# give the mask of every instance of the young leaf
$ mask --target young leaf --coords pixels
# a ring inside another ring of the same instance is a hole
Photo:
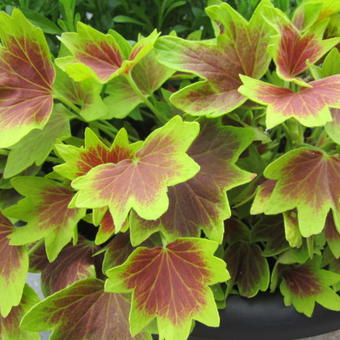
[[[68,206],[74,194],[68,187],[49,179],[38,177],[28,177],[17,177],[12,180],[13,187],[26,198],[21,200],[14,206],[9,207],[5,211],[8,216],[17,218],[28,223],[24,227],[16,228],[14,232],[10,235],[10,244],[17,245],[28,244],[43,238],[45,239],[45,245],[48,258],[51,262],[55,260],[63,247],[75,236],[78,221],[85,215],[85,209],[70,209]]]
[[[88,278],[89,277],[95,277],[94,258],[93,256],[97,248],[93,245],[83,238],[81,238],[76,245],[69,244],[64,247],[54,262],[49,263],[45,253],[45,248],[42,243],[34,252],[30,252],[30,270],[32,267],[41,271],[41,284],[42,290],[45,296],[50,295],[70,285],[76,281]]]
[[[223,126],[217,121],[211,120],[202,120],[200,134],[188,151],[189,156],[200,165],[200,170],[196,176],[185,182],[169,188],[169,209],[156,221],[146,221],[131,213],[129,220],[132,244],[137,245],[149,237],[154,232],[161,231],[170,242],[180,236],[186,236],[199,237],[202,229],[210,239],[222,242],[224,227],[224,220],[231,216],[226,190],[250,181],[255,176],[238,168],[235,164],[239,156],[251,142],[253,138],[253,132],[245,128],[239,128]]]
[[[294,92],[290,89],[277,86],[241,75],[243,85],[238,89],[242,94],[254,101],[268,106],[266,112],[266,124],[267,128],[271,128],[283,122],[289,118],[294,117],[302,124],[309,127],[324,125],[332,120],[329,107],[340,108],[340,75],[336,75],[308,83],[310,87],[299,88],[299,92]]]
[[[225,255],[225,259],[228,264],[228,269],[230,272],[232,282],[236,283],[238,288],[239,294],[246,297],[252,297],[256,295],[259,290],[264,291],[268,288],[269,284],[270,275],[268,262],[262,254],[262,252],[259,246],[255,244],[251,244],[247,242],[238,242],[228,247]]]
[[[0,212],[0,258],[1,262],[0,281],[0,291],[3,292],[0,301],[0,313],[3,317],[7,317],[13,306],[19,305],[25,284],[26,276],[28,269],[28,254],[26,248],[21,246],[11,246],[9,243],[9,235],[13,232],[14,227],[7,218],[5,218]],[[2,320],[0,316],[0,330],[2,335],[1,326]]]
[[[138,87],[145,96],[149,96],[161,86],[174,72],[173,70],[161,64],[157,61],[155,52],[151,51],[135,66],[131,72],[131,75]],[[123,76],[119,76],[109,82],[105,92],[108,94],[104,101],[111,109],[109,118],[124,118],[139,104],[143,102],[143,100],[131,87],[127,79]]]
[[[340,233],[337,229],[332,215],[329,213],[327,216],[326,220],[325,229],[325,236],[329,247],[335,258],[340,258]]]
[[[54,91],[57,97],[61,96],[69,100],[80,108],[79,113],[86,121],[91,121],[99,119],[102,119],[108,115],[109,108],[104,103],[101,96],[102,85],[93,79],[86,79],[82,81],[76,82],[58,67],[56,73],[56,80],[54,86]]]
[[[118,294],[105,293],[103,289],[103,282],[96,279],[86,279],[77,282],[66,288],[50,296],[36,305],[25,315],[21,323],[23,329],[34,331],[39,331],[54,330],[50,339],[57,340],[96,340],[100,339],[125,340],[145,340],[150,338],[143,334],[133,337],[130,335],[128,317],[130,307],[128,302],[122,295]]]
[[[14,9],[12,15],[10,16],[4,12],[0,12],[0,36],[2,44],[0,51],[0,148],[8,147],[14,144],[33,129],[42,129],[47,122],[51,112],[53,103],[52,92],[52,86],[55,77],[53,67],[50,61],[50,56],[47,44],[42,31],[30,23],[19,10]]]
[[[277,255],[290,248],[285,236],[285,230],[281,216],[275,215],[273,216],[265,216],[253,227],[252,232],[251,240],[254,242],[264,242],[265,246],[262,252],[262,256],[269,257]]]
[[[297,248],[301,247],[302,243],[302,239],[298,224],[297,213],[296,209],[294,209],[283,213],[285,231],[285,235],[286,239],[289,243],[290,247],[297,247]]]
[[[290,151],[273,162],[265,169],[264,174],[267,178],[277,181],[266,210],[266,214],[275,214],[296,208],[298,213],[298,222],[301,233],[304,237],[320,233],[324,227],[327,214],[332,209],[335,222],[338,228],[340,228],[340,206],[339,202],[340,192],[340,159],[335,156],[330,156],[320,151],[313,149],[304,147]]]
[[[226,281],[229,277],[225,267],[225,263],[220,259],[213,256],[218,243],[204,239],[191,238],[181,238],[163,248],[159,247],[151,248],[140,247],[135,250],[124,264],[107,271],[108,279],[105,286],[106,291],[125,293],[132,292],[132,305],[130,313],[130,328],[133,335],[137,334],[155,318],[157,318],[160,339],[172,340],[177,339],[187,339],[190,332],[193,319],[211,326],[217,327],[219,323],[219,317],[212,292],[208,286],[220,282]]]
[[[301,265],[281,265],[279,270],[283,279],[280,285],[280,290],[284,298],[284,302],[286,306],[293,305],[298,312],[303,313],[308,316],[312,315],[315,306],[315,302],[317,302],[326,308],[331,310],[340,311],[340,296],[335,293],[329,286],[332,286],[340,281],[340,275],[333,272],[324,270],[319,268],[319,264],[314,260]]]
[[[236,91],[241,84],[239,74],[244,74],[256,78],[261,78],[267,70],[271,57],[267,49],[272,28],[262,17],[267,8],[272,6],[270,1],[262,0],[249,22],[242,17],[229,5],[225,3],[207,8],[207,12],[211,19],[220,26],[220,33],[217,37],[217,41],[205,41],[199,42],[186,40],[175,37],[165,37],[158,40],[155,46],[160,62],[179,71],[190,72],[204,79],[204,80],[188,86],[174,94],[171,98],[172,103],[177,107],[193,115],[200,115],[219,116],[231,111],[245,102],[246,98]]]
[[[326,26],[324,22],[321,23],[313,27],[313,30],[309,30],[302,35],[299,31],[279,9],[273,9],[273,14],[269,21],[274,21],[273,25],[276,29],[279,35],[276,43],[273,47],[274,51],[274,61],[276,65],[276,71],[279,77],[286,81],[293,81],[302,86],[311,86],[302,79],[296,76],[308,69],[307,61],[312,64],[316,62],[333,47],[340,41],[339,37],[325,40],[322,40]]]
[[[13,340],[17,339],[24,340],[39,340],[41,336],[37,333],[35,333],[28,331],[22,330],[19,326],[22,318],[25,313],[34,305],[39,302],[39,298],[33,289],[27,285],[25,285],[22,297],[19,306],[13,308],[8,316],[4,318],[0,316],[0,328],[1,340]],[[4,295],[6,295],[7,291],[6,292]]]
[[[54,108],[54,110],[48,122],[42,130],[35,129],[29,133],[16,144],[12,147],[8,157],[4,173],[4,178],[13,177],[29,167],[33,164],[39,166],[44,163],[44,162],[52,150],[55,142],[58,140],[63,140],[71,135],[70,129],[69,118],[64,112],[65,108],[61,105],[57,104]]]
[[[186,181],[192,177],[199,171],[199,166],[185,153],[199,132],[199,125],[194,122],[185,122],[177,115],[162,127],[152,132],[140,147],[135,150],[133,158],[123,160],[118,163],[103,164],[91,169],[86,175],[73,180],[72,185],[78,192],[75,197],[74,204],[78,207],[96,208],[108,206],[118,232],[120,230],[129,212],[132,208],[143,218],[152,220],[160,217],[168,208],[169,202],[167,194],[167,187]]]
[[[138,144],[137,143],[129,145],[128,136],[125,129],[121,129],[117,134],[114,142],[111,147],[106,146],[91,129],[87,128],[85,131],[85,146],[79,148],[72,145],[56,144],[57,153],[67,162],[63,164],[55,166],[54,169],[60,175],[71,180],[84,175],[88,173],[90,170],[98,165],[109,163],[117,163],[125,159],[131,159],[133,156],[133,151]]]
[[[57,65],[76,81],[81,81],[88,78],[93,78],[102,83],[106,83],[111,79],[123,73],[128,73],[145,55],[151,51],[154,43],[158,36],[156,30],[149,36],[138,41],[135,46],[131,48],[128,55],[126,53],[126,42],[122,47],[121,36],[119,40],[115,33],[111,34],[104,34],[85,24],[78,22],[78,33],[71,32],[63,33],[60,39],[65,46],[71,51],[72,56],[64,57],[56,59]]]

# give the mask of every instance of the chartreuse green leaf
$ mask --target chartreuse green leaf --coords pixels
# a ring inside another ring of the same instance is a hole
[[[302,147],[288,152],[273,162],[265,169],[264,174],[267,178],[276,181],[274,188],[269,200],[266,205],[265,214],[276,214],[297,208],[297,217],[300,230],[302,236],[307,237],[321,232],[325,225],[326,217],[331,209],[335,223],[339,231],[340,225],[340,159],[335,156],[330,156],[323,152],[312,148]]]
[[[63,33],[60,39],[65,46],[69,49],[73,55],[56,59],[56,64],[72,78],[76,81],[81,81],[85,79],[92,78],[96,79],[99,83],[104,83],[117,76],[124,73],[129,73],[134,66],[148,53],[152,50],[154,43],[158,36],[156,31],[152,32],[148,37],[140,39],[134,46],[129,49],[121,36],[116,33],[112,33],[104,34],[85,24],[78,22],[77,27],[77,32],[71,32]]]
[[[267,128],[271,128],[279,124],[292,117],[299,121],[303,125],[309,127],[324,125],[332,120],[329,107],[340,108],[340,75],[336,75],[307,83],[310,87],[300,88],[298,92],[294,92],[290,89],[273,85],[265,82],[241,75],[243,85],[239,88],[239,92],[246,96],[250,99],[254,101],[267,106],[266,115],[266,124]]]
[[[280,264],[278,268],[279,274],[282,279],[280,286],[280,290],[284,298],[284,303],[286,306],[293,305],[298,312],[303,313],[308,316],[312,315],[316,302],[320,304],[324,307],[331,310],[340,311],[340,296],[329,286],[331,286],[340,282],[340,275],[320,268],[320,262],[317,258],[302,264],[296,264],[286,265]]]
[[[85,131],[85,143],[84,147],[76,147],[72,145],[60,144],[56,144],[57,153],[66,161],[65,163],[54,167],[54,171],[66,178],[71,180],[84,175],[88,173],[90,170],[98,165],[109,163],[117,163],[125,159],[132,159],[134,149],[140,145],[139,143],[129,144],[128,136],[125,129],[121,129],[117,134],[114,142],[111,147],[109,147],[101,141],[99,137],[88,127]]]
[[[11,246],[9,243],[9,235],[14,231],[14,227],[9,220],[0,213],[0,259],[1,263],[0,280],[0,289],[3,293],[0,300],[0,313],[2,317],[7,317],[13,306],[19,305],[25,284],[26,276],[28,269],[28,256],[27,249],[22,246]],[[2,336],[2,327],[1,327],[3,319],[0,318],[0,331]]]
[[[13,308],[8,316],[4,318],[0,316],[0,335],[1,340],[39,340],[41,336],[37,333],[23,330],[19,327],[21,319],[28,310],[37,303],[39,302],[39,298],[33,289],[27,285],[25,285],[20,303],[21,304]],[[8,291],[3,291],[5,296]]]
[[[65,98],[79,107],[79,114],[87,121],[91,121],[104,118],[109,115],[110,109],[104,103],[101,97],[101,92],[103,85],[92,79],[87,79],[76,82],[58,67],[56,70],[56,80],[54,86],[54,91],[56,98],[61,97]]]
[[[294,26],[283,12],[276,8],[271,8],[271,16],[267,16],[268,21],[271,22],[277,31],[278,35],[275,42],[271,48],[273,52],[274,61],[276,65],[276,71],[279,77],[286,81],[292,81],[302,86],[310,86],[312,85],[307,83],[301,78],[297,76],[308,69],[307,61],[312,64],[316,62],[326,53],[340,41],[340,38],[333,38],[325,40],[322,39],[328,22],[322,22],[318,24],[304,33],[302,33]]]
[[[71,135],[69,120],[69,116],[65,113],[65,109],[62,105],[58,104],[54,107],[54,110],[48,122],[42,130],[38,129],[33,130],[12,147],[8,157],[4,173],[4,178],[8,178],[18,174],[29,167],[34,164],[38,166],[44,163],[44,162],[52,150],[55,142],[65,139]]]
[[[131,213],[129,221],[132,244],[137,245],[144,241],[153,233],[161,231],[168,241],[172,241],[181,236],[199,237],[202,229],[209,239],[221,242],[223,237],[224,229],[224,222],[231,214],[227,197],[226,191],[234,187],[249,182],[255,175],[244,171],[235,165],[239,156],[249,145],[253,141],[254,135],[252,130],[221,125],[219,121],[206,119],[200,122],[201,127],[200,134],[188,150],[188,155],[200,165],[200,170],[192,179],[169,188],[169,208],[158,220],[152,221],[144,220]]]
[[[333,48],[330,52],[325,58],[321,66],[310,65],[310,69],[312,74],[315,79],[318,79],[338,74],[340,73],[340,53],[337,48]],[[334,108],[330,110],[333,120],[325,125],[325,129],[332,140],[339,144],[340,144],[340,109]]]
[[[174,72],[173,70],[164,65],[160,64],[157,60],[155,52],[151,51],[135,66],[131,72],[131,75],[134,81],[144,96],[151,96]],[[135,92],[133,88],[130,85],[128,80],[123,76],[119,76],[109,82],[106,88],[106,93],[109,95],[105,98],[104,102],[109,106],[110,110],[108,117],[111,118],[123,118],[129,114],[137,105],[143,102],[143,98]]]
[[[71,185],[78,191],[73,202],[74,206],[92,208],[98,208],[108,206],[117,230],[120,230],[131,209],[135,210],[139,216],[145,219],[157,219],[168,209],[169,201],[167,194],[167,188],[192,178],[199,170],[199,165],[190,157],[186,153],[191,144],[198,134],[199,130],[199,124],[195,122],[185,122],[177,115],[162,127],[152,132],[142,144],[135,150],[132,157],[119,162],[99,165],[92,169],[85,175],[74,180]]]
[[[19,10],[14,9],[12,15],[10,16],[4,12],[0,12],[0,38],[2,44],[0,48],[0,91],[1,95],[0,108],[0,148],[8,147],[16,143],[29,132],[34,129],[42,129],[48,121],[53,106],[52,90],[55,74],[50,60],[50,56],[48,48],[43,32],[38,28],[32,25]]]
[[[96,279],[86,279],[77,282],[66,288],[50,296],[33,307],[22,319],[21,326],[24,330],[38,331],[53,330],[50,340],[96,340],[100,339],[125,340],[151,340],[150,336],[142,334],[135,337],[130,335],[128,317],[130,308],[130,304],[126,297],[120,294],[105,293],[103,289],[103,281]]]
[[[77,224],[80,219],[85,216],[85,209],[70,209],[68,206],[74,194],[72,190],[66,186],[55,181],[40,177],[17,177],[12,180],[13,187],[26,198],[21,200],[15,205],[10,207],[5,210],[7,216],[13,217],[28,223],[24,227],[16,228],[10,236],[10,244],[15,245],[19,245],[28,244],[41,239],[45,239],[45,245],[48,258],[51,262],[55,260],[63,247],[72,239],[76,237]]]
[[[238,92],[237,88],[241,85],[239,74],[244,74],[256,78],[261,78],[267,70],[271,57],[267,50],[273,29],[263,18],[264,13],[273,6],[270,1],[262,0],[258,6],[249,22],[237,13],[230,5],[223,3],[209,7],[206,10],[212,21],[218,25],[220,32],[217,36],[216,41],[189,41],[175,37],[163,37],[158,40],[155,46],[158,54],[159,61],[171,68],[181,71],[193,73],[203,79],[176,92],[171,98],[172,103],[180,109],[193,115],[200,115],[219,116],[231,111],[245,102],[246,98]]]
[[[31,249],[29,256],[30,260],[30,271],[41,272],[41,287],[45,296],[47,296],[65,288],[77,281],[91,277],[96,277],[94,264],[96,259],[93,254],[99,249],[89,241],[81,237],[76,245],[68,244],[62,249],[56,260],[50,263],[47,258],[44,244],[40,243]]]
[[[293,21],[295,26],[300,29],[306,30],[312,25],[325,19],[339,12],[340,10],[340,4],[338,1],[330,0],[304,0],[301,4],[296,10],[294,14]]]
[[[135,250],[123,264],[107,271],[108,279],[105,285],[105,291],[123,293],[132,292],[132,303],[129,320],[132,335],[139,334],[155,317],[157,321],[160,339],[173,340],[185,340],[189,335],[193,319],[211,326],[217,327],[219,323],[219,316],[213,294],[209,286],[219,282],[225,282],[229,277],[223,260],[213,256],[217,246],[217,242],[196,238],[180,238],[164,247],[146,248],[141,246]]]

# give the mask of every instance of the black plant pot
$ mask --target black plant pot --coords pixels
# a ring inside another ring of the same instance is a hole
[[[227,301],[227,308],[220,311],[221,324],[219,328],[213,328],[205,326],[201,324],[197,324],[190,340],[277,340],[290,340],[318,335],[340,329],[340,312],[329,311],[317,304],[311,319],[302,314],[298,313],[291,307],[284,307],[282,295],[278,294],[260,294],[251,299],[242,298],[232,294]]]

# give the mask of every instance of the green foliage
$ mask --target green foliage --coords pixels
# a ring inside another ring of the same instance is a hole
[[[216,328],[219,324],[218,307],[228,307],[228,296],[233,293],[250,298],[259,293],[280,290],[285,305],[292,305],[299,312],[311,317],[316,303],[332,310],[340,311],[340,144],[340,84],[338,3],[331,0],[253,0],[231,1],[167,0],[47,1],[7,0],[0,3],[0,179],[0,339],[38,339],[40,331],[52,330],[51,339],[98,340],[149,340],[157,333],[161,340],[187,340],[196,321]],[[40,301],[25,281],[28,272],[41,272],[44,299]]]

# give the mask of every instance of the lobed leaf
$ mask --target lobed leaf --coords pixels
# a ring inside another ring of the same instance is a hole
[[[49,261],[54,261],[62,249],[72,238],[76,239],[77,231],[77,223],[85,214],[85,209],[72,209],[68,207],[73,196],[74,192],[64,185],[49,179],[38,177],[17,177],[12,180],[13,187],[26,198],[19,201],[17,204],[6,209],[6,215],[17,218],[28,223],[24,227],[16,228],[14,232],[10,235],[10,244],[17,245],[21,245],[31,243],[44,238],[46,250]]]
[[[252,100],[267,106],[266,115],[266,124],[267,128],[271,128],[283,122],[289,118],[293,117],[305,126],[310,127],[324,125],[332,120],[329,107],[340,108],[340,75],[336,75],[307,83],[311,86],[300,88],[298,92],[294,92],[290,89],[277,86],[241,75],[243,84],[239,89],[240,93]]]
[[[94,340],[101,339],[124,340],[145,340],[151,338],[142,334],[135,337],[130,335],[128,317],[130,307],[128,302],[123,295],[117,294],[105,293],[103,289],[103,282],[97,279],[86,279],[77,282],[66,288],[50,296],[33,307],[24,317],[21,323],[21,327],[27,330],[36,331],[53,330],[51,337],[52,340]]]
[[[225,3],[209,7],[206,10],[211,19],[219,25],[220,31],[216,41],[189,41],[175,37],[161,37],[155,45],[159,60],[167,66],[180,71],[193,73],[204,80],[190,85],[175,93],[171,98],[172,103],[180,109],[193,115],[206,115],[214,117],[222,115],[236,108],[245,102],[246,98],[236,90],[241,84],[239,74],[244,74],[256,78],[262,77],[268,68],[271,58],[268,49],[271,27],[262,17],[266,10],[272,6],[270,1],[262,0],[249,22],[242,17],[229,5]]]
[[[200,166],[200,170],[192,179],[169,188],[169,208],[158,220],[152,221],[144,220],[132,213],[129,220],[131,239],[132,244],[136,245],[141,243],[153,233],[161,231],[168,241],[173,241],[179,236],[186,236],[199,237],[202,229],[209,239],[221,242],[223,237],[224,227],[224,220],[231,216],[226,190],[250,181],[255,176],[238,168],[235,164],[239,156],[253,140],[253,134],[251,130],[221,125],[218,121],[204,120],[200,122],[201,128],[199,135],[188,150],[188,155]]]
[[[2,43],[0,51],[0,148],[12,146],[33,129],[42,129],[46,124],[51,113],[53,104],[52,91],[52,87],[55,75],[50,59],[50,55],[46,41],[42,31],[30,23],[19,10],[14,9],[12,15],[10,16],[4,12],[0,12],[0,36]]]
[[[78,207],[96,208],[108,206],[116,227],[119,232],[130,210],[134,209],[140,217],[147,219],[155,219],[161,216],[168,208],[167,187],[186,181],[195,175],[199,170],[199,166],[185,153],[198,134],[199,126],[196,122],[185,122],[178,116],[172,119],[162,127],[152,132],[144,142],[136,149],[132,158],[123,160],[117,163],[103,164],[92,169],[84,176],[78,178],[72,182],[72,186],[79,192],[75,195],[74,205]]]
[[[181,238],[163,248],[159,247],[151,248],[139,247],[132,253],[124,264],[107,271],[108,279],[105,286],[105,290],[119,293],[132,292],[132,305],[129,318],[132,335],[137,334],[155,318],[157,318],[158,328],[161,339],[171,340],[178,339],[186,339],[190,332],[193,318],[210,326],[219,326],[219,317],[212,292],[208,287],[214,283],[226,281],[229,277],[225,268],[225,262],[213,256],[218,244],[208,240],[196,238]]]
[[[275,186],[266,208],[265,214],[275,214],[296,208],[299,226],[302,236],[307,237],[311,235],[320,233],[324,227],[327,214],[332,210],[336,226],[340,229],[340,209],[338,197],[340,197],[340,159],[335,156],[330,156],[318,150],[310,148],[302,147],[288,152],[270,164],[264,171],[264,175],[271,180],[276,180]]]

